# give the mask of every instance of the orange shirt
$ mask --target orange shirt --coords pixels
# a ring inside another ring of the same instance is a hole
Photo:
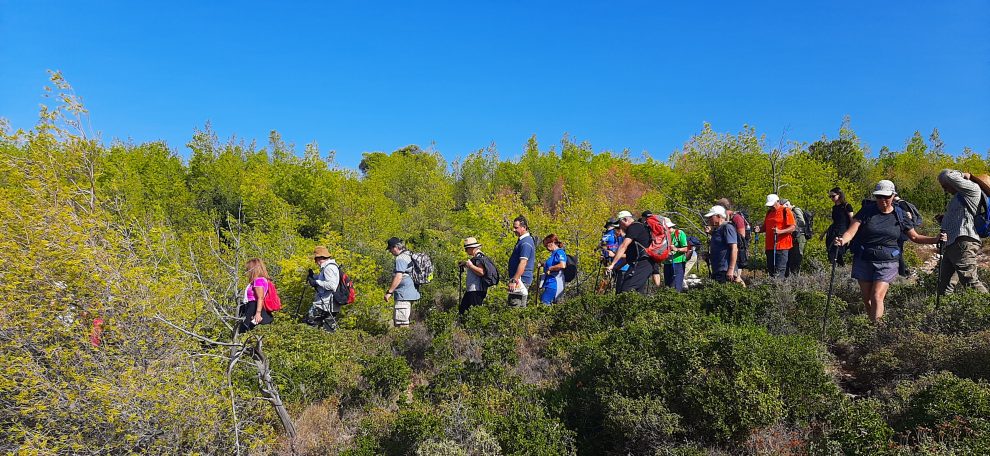
[[[774,237],[773,228],[778,228],[782,230],[788,226],[796,224],[792,211],[783,206],[776,209],[770,208],[767,213],[764,220],[763,230],[765,233],[765,250],[769,251],[774,249]],[[792,248],[793,244],[792,233],[776,235],[777,241],[776,250],[788,250]]]

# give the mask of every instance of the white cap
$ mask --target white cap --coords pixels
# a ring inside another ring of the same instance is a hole
[[[718,215],[724,218],[727,218],[726,209],[719,205],[717,205],[712,207],[710,211],[705,215],[705,219],[713,216]]]
[[[875,196],[890,196],[896,193],[895,186],[893,182],[889,180],[880,180],[876,185],[874,190],[872,194]]]
[[[623,210],[618,213],[616,217],[618,219],[629,218],[633,218],[633,216],[631,212]]]
[[[776,194],[770,194],[768,195],[767,196],[765,206],[770,207],[774,206],[779,200],[780,199],[778,195]]]
[[[664,219],[664,223],[667,228],[670,228],[676,226],[676,224],[669,218],[665,217]]]

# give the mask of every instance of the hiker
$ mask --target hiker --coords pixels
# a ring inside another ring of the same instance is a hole
[[[663,284],[663,279],[661,275],[661,271],[662,265],[656,262],[652,262],[651,279],[655,287],[659,288]],[[647,220],[654,215],[651,211],[647,210],[647,211],[642,212],[640,222],[645,226],[647,226]],[[645,246],[649,246],[651,244],[644,244]]]
[[[602,258],[602,263],[606,265],[610,263],[616,252],[621,241],[621,237],[616,233],[619,226],[617,219],[611,217],[605,224],[600,245],[600,249]]]
[[[735,275],[737,270],[738,252],[738,232],[733,224],[727,221],[728,216],[725,208],[715,204],[705,216],[711,231],[709,259],[712,272],[712,278],[719,283],[736,282]]]
[[[964,287],[971,287],[983,293],[987,293],[987,287],[979,280],[977,262],[981,247],[981,238],[975,229],[975,223],[983,195],[983,189],[976,181],[980,178],[955,170],[943,169],[938,176],[938,182],[945,191],[953,195],[948,204],[942,217],[941,226],[947,237],[943,255],[938,286],[939,293],[953,293],[956,281]],[[990,182],[981,182],[989,189]]]
[[[920,235],[907,222],[902,210],[893,205],[893,197],[896,192],[894,184],[888,180],[880,180],[873,191],[875,205],[865,205],[855,216],[847,231],[835,240],[834,244],[840,246],[849,245],[852,240],[853,264],[851,276],[859,282],[863,302],[869,317],[875,324],[884,316],[884,299],[890,284],[897,276],[898,258],[902,253],[896,246],[902,232],[913,242],[923,244],[937,244],[940,238]]]
[[[852,205],[847,202],[844,192],[839,187],[835,187],[830,190],[828,194],[833,203],[831,218],[832,222],[828,228],[821,234],[820,239],[833,239],[842,235],[848,228],[852,222],[854,215],[854,211]],[[842,246],[838,246],[829,241],[827,242],[828,250],[828,259],[830,263],[834,261],[840,266],[845,266],[845,257],[846,247]]]
[[[239,327],[241,332],[246,332],[262,324],[270,324],[273,320],[273,315],[264,308],[264,299],[270,289],[270,277],[264,262],[259,258],[250,258],[245,265],[245,272],[248,277],[248,284],[244,290],[242,303],[239,307],[239,316],[241,320]]]
[[[683,292],[685,288],[685,263],[687,260],[686,254],[691,251],[686,234],[681,230],[675,228],[676,224],[669,218],[664,217],[665,226],[671,231],[671,239],[674,251],[668,259],[663,264],[664,272],[663,277],[665,286],[669,287],[673,286],[677,292]]]
[[[420,294],[414,285],[410,272],[414,266],[411,253],[406,248],[403,241],[395,236],[387,240],[387,250],[395,257],[393,273],[393,278],[384,296],[385,303],[394,298],[394,311],[393,322],[395,327],[407,327],[410,323],[412,303],[420,299]]]
[[[465,283],[465,292],[459,304],[459,313],[462,317],[470,307],[482,305],[487,295],[488,288],[482,279],[486,273],[485,265],[486,259],[484,255],[481,251],[481,244],[473,237],[469,237],[463,240],[465,253],[469,256],[469,260],[464,260],[458,263],[460,269],[467,271]]]
[[[784,276],[799,275],[802,263],[805,246],[807,242],[806,234],[810,229],[807,225],[807,220],[805,211],[800,208],[793,205],[790,201],[785,199],[781,201],[785,207],[791,210],[795,220],[797,228],[792,234],[793,239],[792,246],[788,254],[787,268]]]
[[[721,198],[715,204],[721,206],[725,209],[727,215],[727,219],[737,231],[737,250],[738,250],[736,270],[734,276],[736,282],[745,286],[742,276],[742,269],[748,265],[748,257],[750,232],[751,228],[743,213],[734,210],[734,206],[728,198]]]
[[[563,271],[567,265],[567,257],[563,243],[555,234],[549,234],[543,239],[542,244],[551,254],[542,266],[545,272],[542,286],[543,290],[540,300],[542,304],[549,305],[556,302],[559,297],[562,293],[564,288],[564,278]]]
[[[684,287],[685,289],[689,288],[689,278],[691,278],[691,272],[701,256],[701,250],[702,242],[697,236],[689,236],[687,239],[689,248],[685,255],[686,260],[684,268]],[[697,280],[695,277],[691,280]]]
[[[626,261],[626,255],[618,256],[618,248],[625,239],[626,235],[625,229],[620,225],[615,228],[616,238],[619,244],[616,247],[616,252],[613,258],[617,260],[615,268],[619,272],[615,274],[609,274],[606,270],[606,276],[611,276],[613,280],[614,289],[617,293],[621,286],[622,278],[629,269],[629,265]],[[603,265],[606,267],[611,263],[611,260]]]
[[[642,223],[637,221],[629,211],[620,211],[617,216],[620,226],[625,232],[625,237],[617,252],[615,257],[605,269],[610,273],[615,270],[620,260],[624,257],[628,267],[626,271],[620,274],[617,280],[617,293],[636,291],[645,295],[647,281],[655,268],[653,262],[646,251],[652,241],[652,235],[649,229]]]
[[[766,271],[770,277],[783,278],[786,274],[789,252],[794,243],[791,234],[797,229],[796,221],[791,210],[783,206],[778,195],[774,194],[768,194],[766,201],[767,212],[763,224],[755,227],[753,231],[766,233],[765,238],[765,249],[767,261]]]
[[[510,277],[508,281],[509,301],[509,306],[525,306],[528,295],[528,289],[534,279],[533,273],[535,264],[535,241],[529,232],[528,221],[524,216],[520,215],[512,221],[512,231],[517,235],[518,239],[508,262],[508,273]]]
[[[342,303],[335,302],[333,294],[340,284],[340,269],[325,246],[316,246],[312,257],[319,268],[319,273],[313,274],[312,269],[307,279],[308,284],[314,288],[314,298],[311,306],[304,321],[308,325],[319,327],[331,332],[337,329],[337,321]]]

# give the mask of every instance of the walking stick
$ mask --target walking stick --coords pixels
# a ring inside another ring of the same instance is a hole
[[[824,342],[826,335],[826,328],[828,312],[830,308],[830,304],[832,299],[834,287],[834,280],[837,263],[837,257],[833,257],[831,264],[831,269],[829,286],[826,303],[824,309],[822,325],[822,341]]]
[[[299,299],[295,313],[296,317],[301,317],[300,311],[304,298],[305,294],[306,286],[304,285],[301,290],[300,298]],[[310,270],[308,275],[312,276],[313,274],[312,270]]]
[[[777,261],[777,248],[778,234],[775,228],[774,232],[773,243],[773,265],[771,277],[776,279],[777,270],[778,266]],[[769,260],[768,263],[769,265]]]
[[[941,273],[942,265],[944,258],[944,253],[945,243],[940,239],[938,243],[939,259],[937,264],[936,281],[936,301],[935,306],[936,310],[940,308],[941,286]],[[944,230],[940,230],[940,235],[946,232]]]
[[[458,282],[458,303],[460,303],[463,299],[463,290],[462,286],[464,274],[464,267],[460,267],[459,269]]]

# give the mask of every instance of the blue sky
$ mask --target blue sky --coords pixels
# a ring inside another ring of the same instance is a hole
[[[982,154],[990,150],[990,1],[785,2],[567,2],[113,2],[0,0],[0,116],[26,129],[35,123],[47,69],[60,69],[81,96],[104,139],[163,140],[185,157],[192,132],[209,121],[222,139],[234,135],[264,144],[273,128],[301,151],[304,144],[317,140],[322,151],[335,150],[341,164],[355,168],[363,151],[390,151],[408,144],[431,145],[452,160],[495,142],[503,158],[517,156],[533,133],[545,145],[556,144],[566,132],[600,150],[627,150],[663,159],[709,121],[717,131],[736,132],[749,123],[775,143],[786,129],[788,139],[810,142],[825,134],[835,137],[843,115],[851,115],[853,128],[874,152],[884,145],[900,149],[916,129],[926,136],[937,126],[949,152],[958,153],[966,145]]]

